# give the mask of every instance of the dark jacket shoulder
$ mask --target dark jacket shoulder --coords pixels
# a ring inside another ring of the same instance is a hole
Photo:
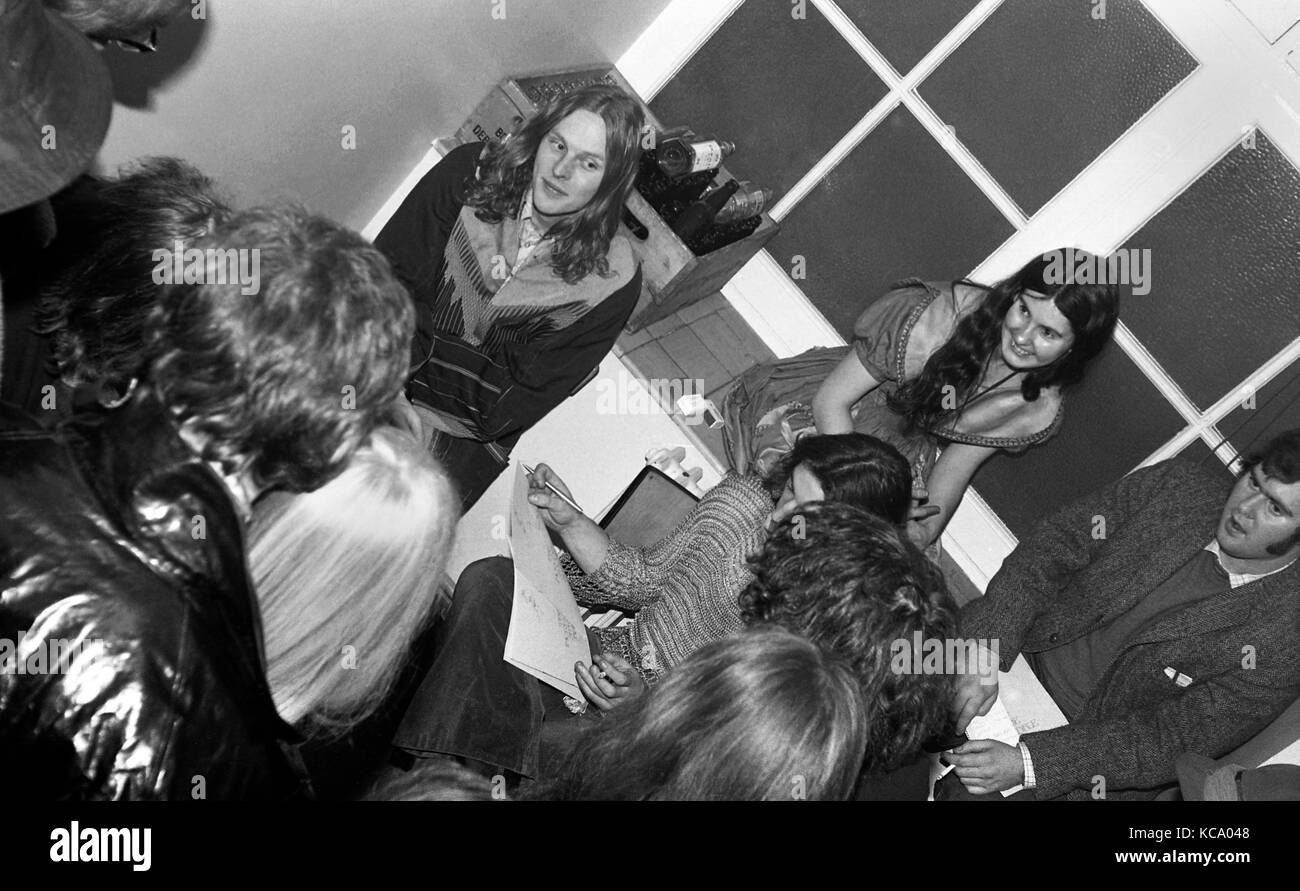
[[[48,752],[74,752],[81,790],[47,789],[48,797],[167,798],[201,793],[208,798],[289,797],[299,792],[301,779],[281,745],[297,738],[276,712],[265,674],[259,612],[245,562],[242,523],[219,477],[183,444],[162,408],[149,394],[139,394],[119,409],[80,416],[54,430],[32,429],[27,418],[4,412],[0,440],[0,625],[29,631],[28,644],[37,648],[61,641],[79,641],[66,671],[0,676],[0,735],[16,745]]]

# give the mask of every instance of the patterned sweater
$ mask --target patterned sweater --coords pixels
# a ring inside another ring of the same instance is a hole
[[[564,561],[576,599],[582,603],[602,603],[639,612],[630,626],[597,631],[604,651],[618,654],[636,666],[649,685],[657,682],[659,675],[701,647],[741,629],[738,596],[753,578],[746,560],[760,549],[766,536],[765,524],[774,504],[758,475],[728,473],[691,511],[676,530],[657,543],[645,548],[631,548],[611,539],[607,557],[595,573],[584,575],[566,555]]]
[[[513,273],[519,247],[519,219],[510,217],[494,224],[478,220],[475,209],[465,205],[467,185],[474,179],[483,144],[473,143],[452,149],[413,189],[374,241],[414,299],[417,323],[412,345],[413,375],[409,385],[409,396],[437,413],[446,428],[463,437],[496,444],[498,455],[509,452],[522,434],[574,391],[610,350],[632,312],[641,293],[641,270],[626,237],[616,235],[606,255],[610,274],[592,273],[572,285],[555,275],[550,265],[552,242],[545,238]]]

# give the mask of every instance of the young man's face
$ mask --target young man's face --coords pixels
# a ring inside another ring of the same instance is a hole
[[[1257,465],[1237,482],[1229,496],[1216,531],[1218,543],[1225,554],[1243,560],[1271,560],[1300,553],[1300,543],[1287,545],[1300,532],[1300,482],[1288,484],[1267,476]]]
[[[533,209],[546,223],[581,209],[595,197],[605,173],[606,128],[603,119],[595,113],[580,109],[567,116],[543,137],[535,158],[532,188]]]

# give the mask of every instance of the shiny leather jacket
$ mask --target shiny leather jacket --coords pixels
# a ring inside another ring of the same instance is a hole
[[[297,735],[276,713],[264,670],[260,618],[245,562],[242,522],[219,476],[186,448],[155,398],[145,391],[114,411],[80,416],[50,432],[15,408],[0,405],[0,638],[24,628],[16,661],[0,668],[0,797],[120,799],[274,799],[300,796],[307,791],[292,744]]]

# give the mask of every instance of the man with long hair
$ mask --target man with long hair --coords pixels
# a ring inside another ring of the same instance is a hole
[[[1051,515],[1008,557],[983,596],[966,605],[960,614],[961,634],[974,640],[996,640],[1003,671],[1022,653],[1070,723],[1054,729],[1026,734],[1015,747],[992,740],[971,740],[946,756],[968,792],[985,795],[1023,784],[1036,798],[1151,798],[1176,782],[1175,760],[1186,750],[1219,758],[1256,734],[1300,696],[1300,651],[1295,647],[1300,611],[1300,431],[1285,432],[1249,456],[1237,480],[1178,458],[1138,470],[1122,480]],[[991,706],[998,687],[967,675],[954,700],[958,731]]]
[[[270,798],[299,792],[299,777],[280,745],[295,736],[277,714],[263,665],[259,607],[249,586],[244,527],[257,494],[270,489],[312,490],[339,474],[368,432],[391,413],[405,375],[414,315],[386,260],[354,232],[292,208],[266,208],[236,214],[196,244],[186,275],[156,305],[146,323],[146,371],[128,399],[116,408],[82,414],[50,431],[16,409],[0,404],[0,627],[25,629],[16,657],[31,666],[59,642],[76,641],[71,657],[41,672],[0,672],[0,770],[18,770],[0,785],[42,798]]]
[[[506,465],[517,438],[581,385],[613,345],[640,295],[640,270],[628,241],[616,231],[638,167],[643,115],[636,101],[615,87],[600,85],[574,91],[556,98],[505,141],[487,146],[477,142],[454,149],[416,186],[375,240],[415,299],[418,320],[409,393],[434,431],[431,450],[443,460],[459,487],[467,510]]]

